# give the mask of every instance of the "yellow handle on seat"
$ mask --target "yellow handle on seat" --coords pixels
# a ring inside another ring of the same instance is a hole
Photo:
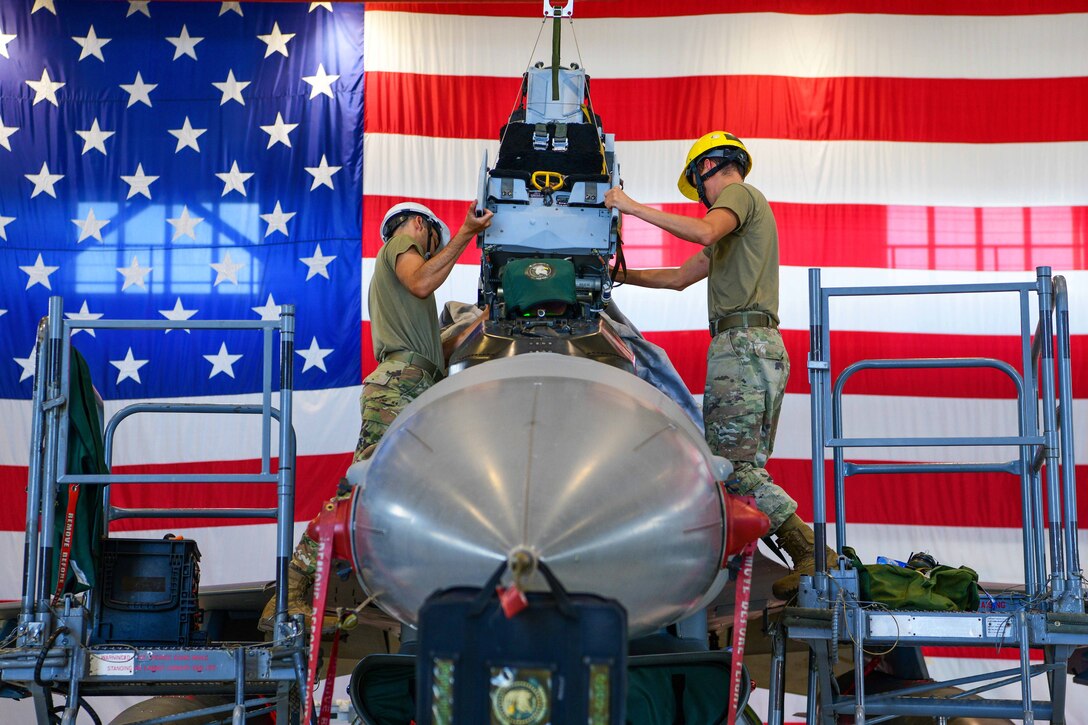
[[[531,176],[531,183],[536,190],[543,190],[558,191],[565,185],[565,177],[557,172],[551,171],[534,171]]]

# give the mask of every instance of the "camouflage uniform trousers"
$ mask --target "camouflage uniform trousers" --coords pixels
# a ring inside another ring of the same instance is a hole
[[[382,363],[369,375],[365,378],[360,399],[362,422],[358,441],[352,462],[369,459],[375,447],[399,413],[413,400],[434,384],[434,379],[421,368],[401,361],[387,361]],[[290,564],[309,576],[316,571],[318,544],[308,533],[304,533],[295,549]],[[337,495],[337,499],[350,498],[350,494]]]
[[[779,330],[767,327],[737,328],[722,331],[712,340],[708,353],[708,370],[703,406],[706,439],[712,452],[730,460],[735,468],[733,476],[725,485],[731,493],[754,497],[758,508],[770,518],[772,533],[797,510],[797,504],[772,478],[764,467],[772,452],[790,364]]]

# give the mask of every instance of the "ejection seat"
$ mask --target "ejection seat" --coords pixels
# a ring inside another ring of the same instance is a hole
[[[591,111],[588,89],[589,78],[577,64],[557,71],[539,64],[524,75],[520,105],[500,131],[499,153],[494,168],[489,168],[486,154],[480,172],[477,207],[495,212],[490,228],[480,235],[482,254],[480,304],[490,306],[492,320],[512,319],[524,311],[507,308],[504,281],[507,264],[518,259],[529,269],[533,262],[573,267],[572,288],[562,294],[576,297],[576,303],[569,305],[564,317],[591,319],[607,304],[611,287],[609,262],[618,250],[619,216],[604,207],[604,193],[618,182],[618,170],[613,158],[613,136],[602,131],[599,118]]]

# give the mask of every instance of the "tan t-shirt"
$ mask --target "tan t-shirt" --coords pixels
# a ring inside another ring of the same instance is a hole
[[[708,310],[710,321],[740,310],[760,311],[770,315],[778,322],[779,286],[779,249],[777,227],[773,214],[765,197],[758,189],[746,183],[733,183],[723,190],[711,209],[728,209],[735,213],[739,223],[736,229],[702,251],[711,260],[708,276]]]
[[[418,353],[433,363],[441,374],[445,372],[434,293],[424,299],[417,298],[402,284],[396,274],[395,267],[398,257],[413,248],[422,255],[422,246],[405,233],[394,237],[384,244],[377,255],[374,274],[369,286],[368,302],[373,348],[379,362],[388,354],[399,351]]]

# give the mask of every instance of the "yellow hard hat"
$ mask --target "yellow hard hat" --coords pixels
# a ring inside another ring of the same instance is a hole
[[[741,141],[733,134],[723,131],[713,131],[699,138],[691,147],[677,183],[680,192],[686,197],[694,201],[700,201],[699,192],[689,179],[693,169],[693,164],[710,152],[719,149],[723,149],[723,154],[710,154],[714,155],[724,155],[724,151],[731,147],[743,151],[747,162],[743,176],[747,176],[751,171],[753,164],[751,155]]]

